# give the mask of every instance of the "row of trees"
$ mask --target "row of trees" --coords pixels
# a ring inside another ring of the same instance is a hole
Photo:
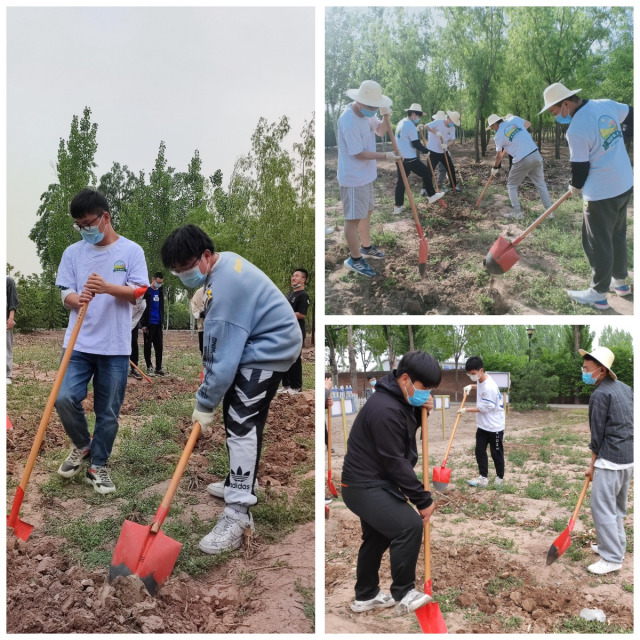
[[[515,113],[529,120],[540,146],[544,128],[553,129],[558,158],[561,129],[548,114],[537,116],[543,105],[542,91],[553,82],[561,82],[572,88],[581,88],[584,97],[608,98],[627,103],[633,101],[633,9],[629,7],[583,7],[550,6],[546,7],[456,7],[415,9],[374,7],[369,9],[329,8],[326,13],[325,103],[326,146],[335,146],[337,120],[348,100],[344,92],[366,79],[377,80],[393,101],[395,122],[403,116],[402,109],[419,101],[428,117],[439,109],[456,109],[462,114],[462,127],[473,132],[477,162],[486,154],[485,119],[492,113]]]
[[[238,159],[226,184],[221,170],[206,178],[202,173],[202,163],[197,149],[185,171],[181,172],[168,165],[166,144],[161,141],[153,169],[148,176],[141,170],[137,175],[125,165],[115,161],[110,170],[99,177],[95,174],[95,155],[98,148],[98,124],[91,121],[91,110],[86,106],[82,116],[73,116],[68,140],[60,139],[56,166],[57,180],[42,194],[37,221],[29,235],[36,245],[42,268],[40,275],[15,273],[21,304],[16,315],[17,326],[22,329],[55,328],[66,325],[68,314],[62,307],[55,283],[56,271],[65,248],[80,238],[71,226],[69,203],[75,194],[86,186],[97,187],[109,200],[114,228],[117,232],[138,243],[144,249],[150,274],[159,270],[165,273],[165,289],[169,298],[169,317],[175,328],[188,328],[187,291],[176,278],[162,268],[160,248],[168,234],[178,226],[189,223],[199,224],[213,239],[217,250],[237,252],[258,266],[284,291],[288,290],[290,275],[296,267],[305,267],[311,275],[307,288],[314,299],[314,253],[315,133],[313,116],[292,146],[288,144],[291,127],[286,116],[272,123],[260,118],[251,139],[251,150]]]
[[[514,405],[521,409],[544,405],[553,399],[571,403],[585,402],[594,388],[582,383],[580,372],[582,361],[577,349],[592,350],[594,333],[585,325],[536,325],[530,342],[525,325],[439,325],[433,326],[377,325],[329,326],[325,329],[325,365],[334,377],[341,371],[350,371],[352,388],[357,388],[357,371],[383,370],[383,360],[391,363],[391,368],[403,353],[416,349],[426,351],[443,363],[451,359],[455,362],[456,378],[467,357],[481,354],[487,370],[511,372],[512,384],[511,398]],[[633,354],[632,337],[628,332],[606,326],[599,337],[599,344],[610,348],[615,354],[614,370],[619,379],[633,386]],[[460,381],[460,388],[468,382],[465,378]]]

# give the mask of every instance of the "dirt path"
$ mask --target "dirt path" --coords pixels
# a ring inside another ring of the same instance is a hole
[[[521,414],[512,411],[507,417],[504,443],[506,458],[505,491],[499,493],[492,487],[480,491],[467,485],[466,479],[478,476],[473,451],[475,443],[475,422],[467,415],[461,420],[447,466],[454,470],[447,494],[434,493],[438,505],[432,523],[432,565],[433,587],[450,633],[545,633],[570,630],[575,616],[584,608],[602,608],[612,628],[633,629],[633,550],[628,551],[622,570],[600,577],[587,573],[586,566],[597,560],[588,545],[596,540],[587,499],[573,533],[571,550],[548,568],[545,562],[549,546],[567,525],[589,460],[587,410],[562,409]],[[326,633],[420,633],[415,616],[395,617],[393,609],[356,615],[348,608],[353,598],[354,575],[361,531],[358,520],[338,498],[330,505],[330,518],[325,521],[326,593]],[[445,417],[446,440],[442,436],[442,414],[435,414],[429,421],[429,450],[431,466],[441,464],[458,406]],[[332,422],[333,457],[332,466],[334,483],[339,487],[344,451],[342,420]],[[540,438],[549,438],[550,429],[562,435],[571,445],[551,444],[549,464],[540,461]],[[381,566],[381,588],[387,592],[391,579],[387,554]],[[633,486],[626,523],[633,527]],[[549,497],[533,499],[534,489],[549,490]],[[424,578],[422,552],[417,573],[419,584]],[[490,483],[495,473],[489,459]],[[354,416],[348,416],[348,429]]]

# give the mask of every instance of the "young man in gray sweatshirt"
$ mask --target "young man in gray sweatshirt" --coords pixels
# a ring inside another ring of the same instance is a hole
[[[205,311],[203,349],[204,378],[196,395],[196,408],[191,418],[205,428],[213,424],[214,410],[222,400],[230,470],[224,484],[225,509],[212,531],[199,542],[200,551],[210,554],[240,547],[245,529],[254,527],[249,508],[257,502],[254,484],[261,451],[263,431],[270,405],[283,375],[297,359],[302,346],[302,339],[297,320],[290,304],[272,281],[259,269],[239,255],[229,252],[216,253],[213,242],[205,232],[195,225],[186,225],[173,231],[165,241],[161,250],[163,264],[187,287],[195,289],[204,286]]]

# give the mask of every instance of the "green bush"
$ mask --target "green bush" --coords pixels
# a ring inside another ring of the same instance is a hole
[[[185,302],[177,302],[167,305],[164,313],[168,313],[169,321],[169,329],[182,330],[190,329],[190,314],[189,301]]]
[[[552,374],[552,367],[540,361],[532,360],[527,366],[515,372],[511,372],[512,385],[511,396],[511,401],[520,410],[547,405],[549,401],[557,395],[557,388],[559,381],[558,376]]]

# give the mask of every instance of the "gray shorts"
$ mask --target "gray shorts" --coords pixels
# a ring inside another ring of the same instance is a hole
[[[373,182],[362,186],[352,187],[340,186],[340,193],[343,204],[344,220],[357,220],[367,218],[369,214],[374,208],[374,197]]]

